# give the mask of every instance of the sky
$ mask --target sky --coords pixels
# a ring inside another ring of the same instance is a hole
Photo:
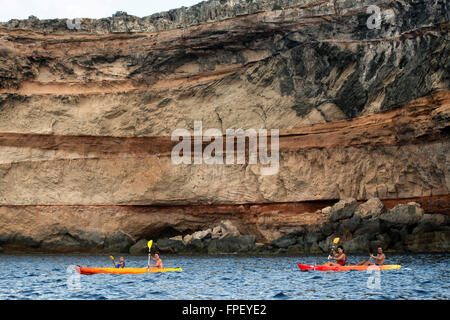
[[[142,17],[155,13],[177,8],[184,6],[187,7],[203,1],[201,0],[106,0],[0,0],[0,21],[5,22],[11,19],[27,19],[31,14],[41,19],[68,18],[101,18],[108,17],[118,11],[124,11],[131,15]]]

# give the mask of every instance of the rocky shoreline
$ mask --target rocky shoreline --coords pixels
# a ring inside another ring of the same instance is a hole
[[[418,203],[399,204],[389,211],[378,198],[372,198],[358,206],[356,199],[350,198],[341,200],[333,206],[325,208],[316,213],[327,217],[325,223],[300,226],[294,231],[275,240],[268,244],[256,243],[254,235],[240,235],[236,227],[226,221],[216,228],[197,232],[182,238],[181,236],[169,239],[160,239],[155,243],[161,252],[178,253],[254,253],[277,254],[283,253],[296,254],[314,254],[327,253],[334,238],[339,237],[347,253],[361,253],[374,252],[377,247],[381,247],[387,252],[450,252],[450,219],[447,215],[425,213]]]
[[[313,254],[327,254],[334,238],[338,236],[347,253],[363,253],[374,252],[380,245],[386,252],[395,253],[450,252],[450,217],[444,214],[426,213],[419,203],[413,202],[398,205],[388,210],[380,199],[372,198],[359,205],[356,199],[346,198],[333,205],[314,212],[317,223],[298,224],[294,230],[270,242],[258,242],[256,234],[243,234],[231,220],[224,220],[214,227],[190,233],[181,234],[171,237],[161,237],[154,239],[153,251],[157,250],[164,254],[192,255],[240,254],[244,255]],[[77,239],[68,233],[42,241],[18,235],[10,236],[0,235],[0,253],[15,253],[19,252],[36,253],[108,253],[139,255],[148,253],[147,243],[149,239],[134,237],[121,230],[117,231],[105,237],[95,233],[84,233],[82,239]]]
[[[252,254],[314,254],[327,253],[334,238],[339,237],[347,253],[361,253],[374,252],[377,247],[382,247],[387,252],[450,252],[450,217],[442,214],[426,214],[418,203],[399,204],[389,211],[378,198],[372,198],[358,206],[356,199],[348,198],[340,201],[333,206],[324,208],[316,214],[326,216],[325,222],[317,224],[298,226],[298,229],[275,240],[270,243],[257,243],[255,235],[242,235],[230,221],[224,221],[213,229],[202,230],[189,235],[158,239],[155,247],[163,253],[186,254],[218,254],[229,253]],[[129,249],[131,254],[144,254],[147,250],[147,239],[141,239]]]

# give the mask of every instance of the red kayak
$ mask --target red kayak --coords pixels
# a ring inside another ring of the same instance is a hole
[[[399,265],[391,265],[373,266],[375,265],[369,266],[360,266],[356,265],[338,266],[334,266],[312,265],[307,265],[298,263],[298,265],[301,271],[349,271],[353,270],[360,271],[364,271],[369,269],[372,270],[388,270],[399,269],[402,267]]]

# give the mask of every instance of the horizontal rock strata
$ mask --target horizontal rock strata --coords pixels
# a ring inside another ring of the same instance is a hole
[[[390,213],[395,206],[413,201],[419,203],[425,214],[449,216],[450,142],[449,25],[446,1],[318,1],[302,0],[254,1],[210,0],[194,6],[141,18],[120,13],[105,19],[81,19],[80,29],[68,29],[66,19],[44,20],[33,18],[0,23],[0,245],[4,251],[109,251],[128,252],[135,243],[145,239],[162,239],[214,228],[220,221],[229,220],[238,228],[242,237],[237,248],[248,248],[250,242],[270,243],[299,229],[326,223],[328,217],[318,212],[342,199],[355,198],[360,206],[370,198],[379,197]],[[171,151],[177,142],[171,141],[171,133],[178,128],[193,131],[194,121],[202,121],[203,129],[279,129],[280,164],[275,175],[263,175],[263,164],[206,165],[175,165],[171,160]],[[408,230],[396,250],[427,250],[423,243],[431,243],[429,251],[448,251],[441,223]],[[368,5],[378,5],[381,13],[380,28],[368,29]],[[215,243],[210,252],[232,251],[233,243]]]

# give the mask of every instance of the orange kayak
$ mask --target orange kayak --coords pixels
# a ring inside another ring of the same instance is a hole
[[[178,271],[182,271],[182,268],[173,268],[155,269],[149,268],[151,269],[145,268],[104,268],[88,267],[84,267],[74,266],[75,269],[79,274],[88,275],[105,273],[108,274],[135,274],[152,273],[167,272]]]
[[[349,271],[354,270],[358,271],[373,270],[386,270],[401,269],[401,265],[390,265],[374,266],[376,265],[368,266],[349,265],[347,266],[334,266],[312,265],[307,265],[298,263],[298,265],[301,271],[314,271],[312,270],[319,271]]]

